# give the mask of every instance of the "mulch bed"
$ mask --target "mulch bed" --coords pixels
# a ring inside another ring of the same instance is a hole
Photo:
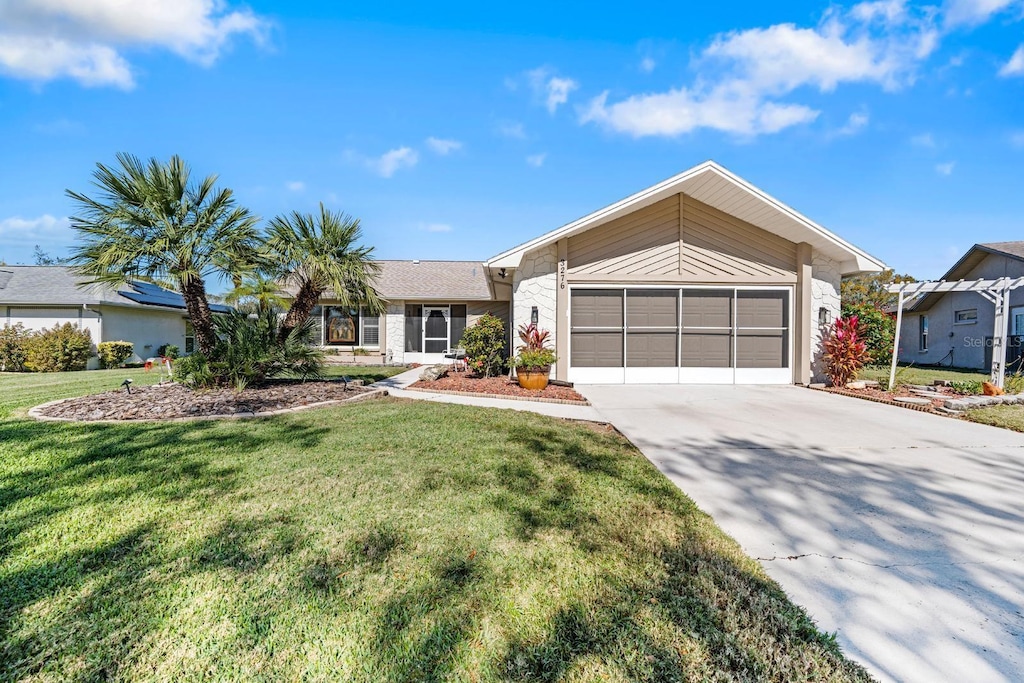
[[[205,390],[195,390],[173,383],[133,387],[131,395],[122,389],[56,402],[36,410],[37,414],[46,417],[85,421],[130,420],[162,420],[230,415],[241,416],[275,412],[326,402],[353,399],[371,389],[349,385],[346,391],[344,383],[339,381],[278,381],[259,388],[248,388],[239,392],[229,388]]]
[[[485,397],[589,405],[586,399],[572,388],[550,384],[542,392],[524,389],[515,381],[510,381],[506,376],[485,378],[467,372],[462,373],[451,373],[434,381],[426,381],[420,380],[411,385],[408,389]]]

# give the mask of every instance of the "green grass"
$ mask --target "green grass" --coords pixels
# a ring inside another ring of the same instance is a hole
[[[898,366],[897,371],[896,384],[932,385],[934,380],[941,379],[956,381],[988,381],[989,374],[970,369],[954,368],[921,368],[913,366]],[[884,384],[888,383],[890,370],[889,366],[870,366],[865,368],[859,373],[858,378],[879,381]]]
[[[154,680],[551,681],[864,680],[868,679],[742,551],[625,440],[613,432],[525,413],[390,399],[257,420],[124,425],[40,423],[14,416],[43,399],[106,388],[127,373],[116,371],[53,376],[0,377],[0,679],[43,681]]]
[[[1024,406],[1018,405],[999,405],[969,410],[964,413],[964,418],[971,421],[1017,431],[1024,432]]]

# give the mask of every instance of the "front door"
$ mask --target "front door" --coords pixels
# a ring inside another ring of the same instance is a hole
[[[436,307],[423,306],[423,349],[425,353],[441,353],[449,349],[450,325],[450,306]]]

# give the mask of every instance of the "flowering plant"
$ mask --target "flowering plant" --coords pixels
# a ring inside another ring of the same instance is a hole
[[[861,369],[871,358],[860,332],[858,316],[854,315],[847,318],[837,318],[822,343],[824,352],[825,373],[833,386],[844,387],[850,381],[854,380]]]

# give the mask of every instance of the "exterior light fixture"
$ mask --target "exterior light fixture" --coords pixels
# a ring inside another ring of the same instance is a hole
[[[818,313],[818,320],[819,326],[828,326],[831,322],[831,313],[827,307],[820,307]]]

